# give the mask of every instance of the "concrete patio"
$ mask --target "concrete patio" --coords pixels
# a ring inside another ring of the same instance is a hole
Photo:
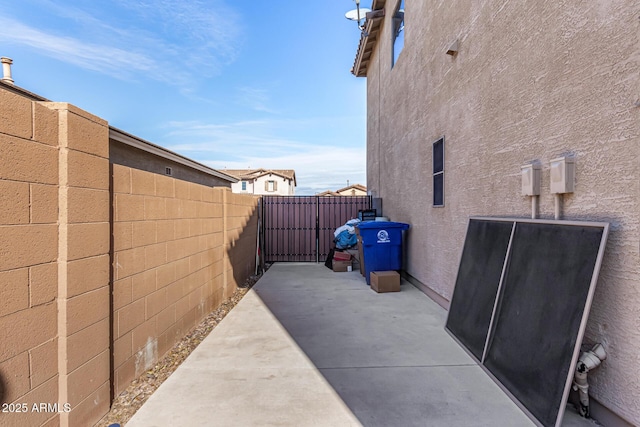
[[[501,390],[444,330],[446,311],[407,282],[402,282],[402,292],[377,294],[369,289],[359,272],[334,273],[321,264],[303,263],[280,263],[272,266],[254,287],[178,369],[149,399],[127,425],[131,427],[182,426],[518,426],[535,425]],[[568,408],[563,426],[596,426],[595,422],[583,419]]]

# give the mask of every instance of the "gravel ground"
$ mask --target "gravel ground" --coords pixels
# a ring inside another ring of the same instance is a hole
[[[178,367],[203,340],[245,295],[257,281],[260,276],[253,276],[240,286],[229,299],[222,303],[220,307],[205,317],[200,324],[193,329],[174,346],[156,365],[134,380],[126,390],[116,397],[109,412],[95,425],[99,427],[107,427],[113,424],[119,424],[123,426],[128,421],[153,393]]]

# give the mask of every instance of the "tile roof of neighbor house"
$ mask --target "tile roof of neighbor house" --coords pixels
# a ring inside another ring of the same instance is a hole
[[[374,48],[378,40],[378,35],[385,13],[384,5],[385,7],[386,0],[373,0],[371,7],[372,11],[366,14],[366,19],[364,25],[364,29],[362,32],[353,66],[351,72],[357,77],[366,77],[368,64]]]
[[[316,196],[343,196],[343,194],[340,194],[341,192],[351,190],[351,189],[358,190],[366,192],[367,190],[366,186],[359,184],[353,184],[335,191],[331,190],[327,190],[320,193],[317,193]]]
[[[287,169],[288,170],[268,169],[259,168],[257,169],[223,169],[223,172],[227,174],[235,177],[242,180],[251,180],[256,179],[262,176],[269,174],[277,175],[286,179],[293,180],[295,186],[297,186],[297,183],[295,174],[295,170]]]
[[[336,192],[331,190],[326,190],[326,191],[316,194],[316,196],[338,196],[341,195]]]
[[[366,192],[367,190],[366,186],[359,184],[353,184],[335,191],[337,192],[335,193],[340,193],[344,191],[346,191],[352,189],[360,190]]]

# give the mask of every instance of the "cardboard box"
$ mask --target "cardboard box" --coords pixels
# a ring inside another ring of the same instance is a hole
[[[353,271],[360,271],[361,264],[359,260],[359,254],[357,248],[353,248],[353,249],[344,250],[351,255],[352,265]]]
[[[347,252],[342,252],[336,251],[335,253],[334,251],[334,255],[333,259],[335,260],[342,261],[347,261],[351,260],[351,254],[350,254]]]
[[[354,261],[358,261],[359,259],[359,254],[357,248],[352,248],[354,249],[350,249],[344,250],[344,253],[350,254],[352,258]]]
[[[343,261],[334,259],[333,262],[333,271],[336,272],[347,272],[349,267],[353,266],[351,260],[347,261]]]
[[[371,289],[379,293],[392,292],[400,292],[400,276],[398,272],[394,271],[375,271],[370,273],[370,277]]]

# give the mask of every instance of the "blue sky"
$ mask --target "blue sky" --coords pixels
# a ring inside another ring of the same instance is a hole
[[[153,0],[21,0],[0,3],[0,55],[13,58],[12,74],[15,84],[54,101],[71,103],[107,120],[111,125],[215,168],[250,168],[295,169],[298,183],[296,194],[310,194],[346,186],[347,182],[366,184],[366,81],[350,74],[359,38],[357,24],[344,18],[344,13],[356,7],[352,0],[311,1]]]

